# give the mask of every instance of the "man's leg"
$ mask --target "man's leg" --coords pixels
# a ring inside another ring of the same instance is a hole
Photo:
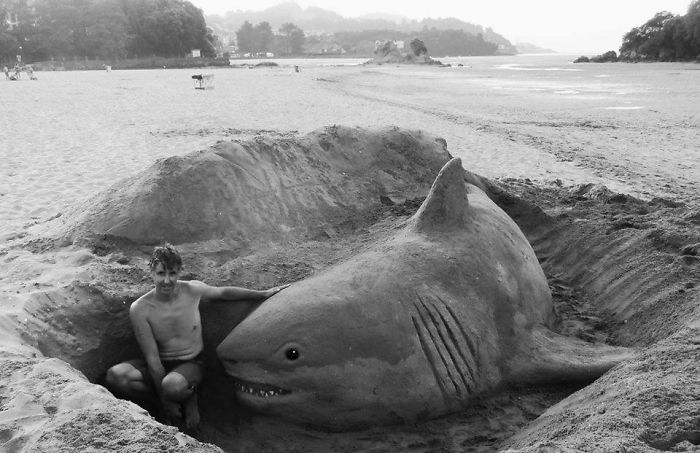
[[[183,404],[185,422],[186,428],[193,428],[198,425],[200,418],[197,402],[197,395],[196,391],[204,376],[204,366],[202,362],[195,360],[183,363],[177,366],[164,377],[162,384],[164,397],[171,401]]]
[[[136,359],[120,363],[112,367],[106,372],[105,379],[106,387],[121,396],[131,399],[151,399],[153,396],[153,389],[149,380],[145,361],[140,359]]]

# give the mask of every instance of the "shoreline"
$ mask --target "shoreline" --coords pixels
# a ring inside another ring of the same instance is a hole
[[[217,68],[230,66],[234,68],[251,64],[246,62],[259,62],[281,60],[317,61],[322,60],[356,60],[371,61],[374,55],[322,54],[300,55],[265,57],[235,58],[210,58],[202,57],[198,58],[182,57],[178,58],[162,57],[150,57],[114,60],[80,60],[76,59],[59,62],[55,61],[43,61],[26,64],[34,67],[36,71],[50,72],[55,71],[95,71],[104,70],[105,66],[110,66],[112,70],[157,69],[192,69],[212,67]],[[441,58],[490,58],[528,56],[574,55],[567,53],[548,53],[536,54],[525,53],[521,54],[465,55],[437,57],[431,57],[437,60]]]

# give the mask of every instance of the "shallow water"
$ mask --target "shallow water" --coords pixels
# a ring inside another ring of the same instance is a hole
[[[572,56],[558,55],[508,57],[440,58],[452,67],[376,66],[328,66],[326,61],[279,61],[280,67],[249,69],[212,68],[204,70],[215,75],[214,90],[194,90],[191,75],[203,70],[153,70],[37,73],[38,81],[0,82],[5,118],[0,130],[0,235],[20,230],[23,225],[57,215],[65,208],[141,170],[158,158],[204,149],[219,140],[252,137],[261,131],[305,133],[332,124],[369,127],[392,126],[421,129],[446,139],[451,153],[463,158],[465,167],[491,177],[526,177],[542,180],[560,179],[566,183],[590,181],[607,183],[611,188],[641,196],[659,192],[670,197],[692,198],[698,184],[700,68],[697,64],[571,64]],[[296,74],[292,65],[301,63],[302,71]]]

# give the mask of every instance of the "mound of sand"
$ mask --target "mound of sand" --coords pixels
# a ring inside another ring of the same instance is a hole
[[[16,452],[29,451],[36,452],[69,453],[89,451],[113,451],[137,453],[162,451],[175,452],[221,452],[217,447],[200,443],[188,436],[178,432],[176,428],[159,424],[142,409],[132,403],[122,400],[117,400],[103,387],[89,383],[81,373],[59,359],[40,357],[28,348],[18,348],[11,350],[4,345],[0,354],[0,378],[2,383],[0,421],[0,450],[4,452]]]
[[[592,384],[550,408],[530,425],[507,441],[504,445],[517,451],[540,451],[547,448],[558,451],[697,451],[700,440],[700,378],[700,322],[696,323],[647,349],[636,358],[615,368]]]
[[[387,129],[375,133],[335,125],[298,138],[261,138],[251,142],[221,142],[208,150],[161,160],[137,175],[119,183],[63,216],[67,221],[51,234],[74,239],[107,235],[130,240],[138,244],[152,244],[164,241],[175,243],[220,240],[235,247],[248,247],[253,242],[275,242],[319,234],[338,219],[354,217],[357,212],[390,200],[400,201],[424,195],[441,167],[449,158],[444,141],[418,131]]]
[[[372,131],[332,127],[304,137],[284,139],[261,138],[244,142],[220,143],[211,150],[160,162],[138,176],[117,185],[69,214],[42,225],[44,235],[13,239],[0,250],[4,271],[0,278],[3,304],[0,314],[0,446],[3,451],[221,451],[158,423],[135,404],[117,400],[96,384],[107,367],[138,352],[128,324],[128,304],[151,287],[146,267],[151,242],[166,239],[181,243],[188,278],[258,288],[299,280],[346,258],[395,231],[413,213],[448,155],[444,141],[426,134],[395,129]],[[645,201],[614,193],[601,186],[537,186],[526,180],[490,181],[465,171],[465,178],[484,189],[522,228],[539,257],[553,293],[561,333],[640,349],[637,359],[618,366],[586,388],[556,387],[516,389],[476,401],[467,411],[415,426],[378,427],[360,432],[330,434],[250,414],[235,404],[229,384],[213,352],[218,342],[256,305],[207,302],[202,305],[206,356],[211,360],[207,380],[201,389],[202,423],[195,435],[199,441],[215,443],[227,451],[489,451],[508,448],[514,451],[696,450],[700,439],[700,368],[700,262],[695,245],[700,243],[699,211],[668,199]]]

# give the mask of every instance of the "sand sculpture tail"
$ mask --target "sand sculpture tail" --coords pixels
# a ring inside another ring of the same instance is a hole
[[[580,382],[591,381],[597,378],[619,363],[632,358],[636,351],[629,348],[589,343],[579,339],[560,335],[543,327],[532,330],[531,341],[521,343],[519,354],[515,354],[509,361],[507,379],[510,383],[523,385],[534,384],[543,384],[563,382]]]

